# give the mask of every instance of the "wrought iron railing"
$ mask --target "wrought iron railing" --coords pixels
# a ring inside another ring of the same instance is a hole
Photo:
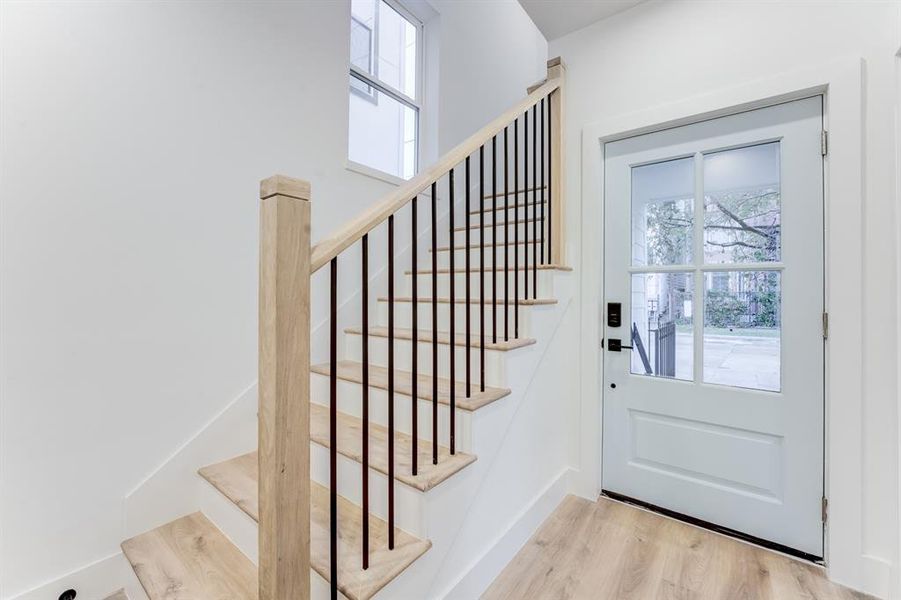
[[[309,569],[309,544],[290,544],[285,528],[297,527],[309,517],[309,458],[308,420],[308,410],[291,410],[294,403],[309,404],[309,276],[328,263],[330,268],[329,379],[330,550],[332,598],[338,595],[337,425],[338,387],[338,272],[340,255],[357,242],[361,243],[362,401],[362,536],[362,568],[369,568],[369,434],[369,334],[369,233],[387,223],[387,363],[387,512],[389,549],[394,549],[395,509],[395,310],[395,224],[409,209],[412,295],[411,299],[411,475],[418,475],[419,306],[431,303],[431,457],[434,465],[439,462],[439,307],[448,304],[449,453],[457,453],[456,427],[457,393],[473,397],[473,319],[478,319],[478,386],[484,392],[486,380],[485,345],[520,337],[520,308],[523,302],[538,298],[538,271],[541,266],[563,261],[563,198],[561,192],[561,126],[563,67],[557,59],[548,62],[548,78],[525,98],[362,215],[311,249],[309,241],[309,184],[279,176],[263,181],[262,248],[261,276],[260,435],[260,599],[304,598],[308,592],[291,569]],[[418,283],[418,197],[430,191],[431,263],[431,298],[421,298]],[[456,390],[457,250],[464,252],[465,368],[464,391]],[[438,238],[439,190],[446,191],[448,223],[448,298],[438,298]],[[456,247],[455,205],[461,168],[464,182],[462,193],[466,216],[463,247]],[[478,243],[472,239],[472,161],[478,153]],[[479,251],[478,313],[474,315],[472,252]],[[486,149],[490,154],[490,196],[486,187]],[[486,245],[486,213],[490,210],[491,242]],[[502,142],[502,168],[498,169],[498,136]],[[498,276],[503,276],[503,298],[498,295]],[[511,165],[509,150],[512,130],[512,182],[508,179]],[[486,298],[486,273],[490,273],[490,298]],[[298,322],[292,320],[291,311],[304,313]],[[499,333],[498,307],[505,316]],[[486,269],[486,246],[491,254],[490,268]],[[490,312],[490,335],[487,331],[486,307]],[[512,272],[513,296],[508,292]],[[524,173],[520,189],[520,166]],[[513,249],[512,271],[509,250]]]

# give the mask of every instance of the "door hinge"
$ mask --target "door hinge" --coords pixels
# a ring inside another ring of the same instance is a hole
[[[828,516],[828,500],[824,495],[822,498],[822,511],[821,515],[823,523],[826,523]]]
[[[822,130],[821,135],[821,152],[822,156],[826,156],[828,152],[828,133],[826,130]]]
[[[828,312],[822,312],[822,325],[823,339],[828,340],[829,320]]]

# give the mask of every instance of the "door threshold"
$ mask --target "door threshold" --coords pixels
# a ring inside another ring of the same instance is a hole
[[[826,566],[823,557],[804,552],[781,544],[760,538],[735,530],[668,509],[640,500],[602,489],[600,496],[616,501],[635,506],[707,530],[795,558],[821,566]]]

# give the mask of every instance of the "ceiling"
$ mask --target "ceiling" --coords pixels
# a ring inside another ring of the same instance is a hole
[[[518,0],[547,40],[551,41],[600,20],[639,4],[643,0]]]

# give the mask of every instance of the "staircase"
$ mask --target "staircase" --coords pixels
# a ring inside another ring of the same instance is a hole
[[[456,575],[445,561],[460,551],[459,529],[469,516],[466,511],[502,450],[504,434],[518,402],[537,364],[560,315],[556,291],[568,285],[564,254],[559,134],[563,67],[558,58],[548,62],[548,78],[524,99],[365,214],[313,248],[309,243],[309,184],[278,175],[262,183],[261,249],[259,450],[211,465],[197,465],[199,475],[215,492],[218,509],[190,514],[124,541],[122,547],[149,598],[235,598],[288,599],[331,596],[351,599],[436,597]],[[309,275],[328,264],[331,271],[329,339],[312,339],[312,345],[328,344],[328,362],[310,364]],[[343,358],[339,359],[337,296],[338,256],[359,242],[363,261],[342,258],[341,268],[360,272],[360,321],[343,329]],[[369,294],[369,233],[379,226],[388,226],[388,289],[380,294]],[[405,266],[395,265],[395,229],[402,218],[413,245]]]

